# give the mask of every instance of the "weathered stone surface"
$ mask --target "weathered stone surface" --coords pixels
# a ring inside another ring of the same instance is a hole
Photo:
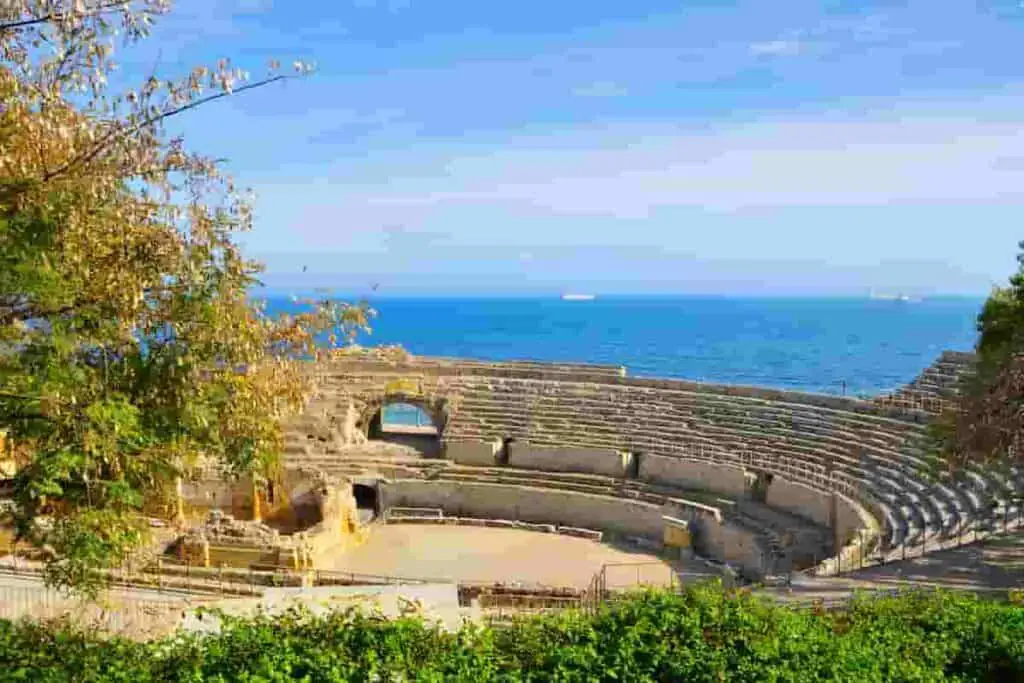
[[[642,505],[659,485],[714,492],[732,503],[755,496],[770,508],[794,514],[817,525],[833,523],[842,542],[871,526],[865,508],[884,522],[889,545],[953,532],[958,521],[977,514],[993,487],[979,474],[979,482],[956,483],[949,492],[921,478],[927,412],[885,402],[757,388],[627,377],[621,368],[575,364],[505,363],[355,353],[316,366],[320,387],[306,414],[289,425],[286,448],[289,464],[309,461],[319,467],[337,465],[427,481],[439,476],[471,483],[474,477],[512,477],[511,470],[532,469],[538,474],[515,475],[520,482],[570,493],[598,490]],[[431,417],[446,447],[449,461],[429,470],[419,464],[345,460],[385,404],[398,401],[420,405]],[[941,392],[965,358],[947,353],[908,391]],[[491,517],[575,525],[571,519],[530,517],[530,504],[510,509],[499,501],[482,501]],[[697,509],[684,508],[681,513],[700,521]],[[752,560],[754,550],[741,549],[736,556]],[[594,480],[614,476],[614,485]],[[581,519],[583,528],[598,526]]]
[[[509,465],[515,467],[560,472],[586,472],[621,477],[626,475],[626,456],[623,452],[609,449],[558,447],[538,447],[526,442],[517,441],[509,446]]]
[[[658,541],[662,538],[663,507],[646,503],[568,491],[496,484],[416,481],[412,480],[398,480],[382,484],[383,505],[390,507],[432,507],[444,509],[445,516],[493,518],[543,524],[552,524],[611,531],[626,535],[643,537]]]
[[[263,522],[238,520],[231,515],[218,510],[212,510],[204,524],[189,529],[186,534],[187,540],[204,540],[216,544],[240,544],[266,546],[272,546],[280,542],[280,533]]]
[[[491,467],[495,465],[498,452],[501,447],[500,441],[496,440],[490,442],[472,441],[457,441],[449,440],[445,445],[445,458],[459,464]]]
[[[742,468],[710,464],[709,463],[655,455],[644,455],[639,462],[639,476],[641,480],[655,483],[672,485],[687,489],[704,490],[721,494],[730,497],[738,497],[744,494],[746,487],[745,474]]]

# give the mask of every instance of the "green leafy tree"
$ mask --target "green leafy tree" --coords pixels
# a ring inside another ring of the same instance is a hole
[[[250,202],[213,161],[186,150],[183,140],[165,134],[166,120],[219,98],[286,78],[273,63],[266,78],[246,83],[247,74],[224,61],[213,68],[195,68],[176,81],[150,77],[137,89],[116,93],[107,85],[115,39],[130,45],[145,37],[153,20],[170,8],[164,0],[99,1],[33,0],[0,7],[0,298],[0,427],[8,432],[20,469],[15,482],[14,520],[19,536],[46,550],[50,582],[94,591],[99,569],[111,566],[146,540],[144,514],[164,511],[177,477],[197,457],[217,458],[237,473],[268,473],[282,447],[281,419],[302,407],[311,383],[304,360],[325,352],[316,342],[326,335],[336,345],[367,325],[367,309],[323,300],[295,315],[271,318],[249,298],[262,267],[242,255],[235,237],[251,225]]]
[[[941,449],[954,466],[961,466],[969,462],[989,462],[1016,463],[1024,460],[1024,240],[1019,245],[1022,253],[1017,256],[1018,270],[1009,279],[1008,286],[995,289],[986,301],[978,319],[977,362],[973,373],[964,378],[956,406],[938,419],[934,428]]]

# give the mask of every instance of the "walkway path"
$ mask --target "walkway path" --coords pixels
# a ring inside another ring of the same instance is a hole
[[[816,578],[794,577],[792,589],[776,588],[765,590],[770,594],[787,599],[810,600],[818,599],[831,600],[844,599],[857,590],[895,590],[913,587],[943,588],[1005,595],[1008,589],[1024,588],[1024,532],[1016,532],[1006,536],[994,537],[969,545],[928,554],[924,556],[858,570],[837,578]]]

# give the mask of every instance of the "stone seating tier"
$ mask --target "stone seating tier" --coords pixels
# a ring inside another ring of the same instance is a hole
[[[917,405],[929,412],[937,412],[943,408],[948,401],[956,397],[960,380],[972,371],[976,357],[973,353],[945,352],[930,366],[921,372],[912,382],[896,391],[876,399],[876,404],[909,405]]]
[[[773,473],[828,495],[832,490],[865,502],[883,524],[882,546],[892,551],[951,538],[994,512],[1007,515],[1017,513],[1017,494],[1024,484],[1024,473],[975,470],[954,478],[937,475],[925,446],[926,415],[858,399],[806,395],[771,390],[623,377],[619,368],[568,365],[464,363],[445,359],[431,363],[360,365],[352,362],[329,369],[311,419],[299,423],[287,438],[287,454],[322,466],[391,468],[394,474],[428,476],[425,467],[406,462],[346,463],[323,415],[338,414],[353,402],[382,401],[386,384],[399,378],[415,382],[421,394],[445,398],[444,443],[474,442],[497,445],[510,440],[537,449],[593,449],[704,462],[717,466]],[[906,398],[945,397],[971,356],[947,353],[903,392]],[[523,475],[533,485],[590,486],[617,496],[642,495],[621,482],[611,486],[544,471],[543,476]],[[474,468],[476,474],[447,466],[428,473],[437,478],[510,477],[508,469]]]
[[[327,471],[356,476],[374,474],[391,479],[416,478],[440,482],[471,482],[559,490],[641,502],[661,506],[676,504],[682,506],[694,502],[710,506],[725,505],[725,514],[730,523],[738,517],[743,518],[736,523],[755,531],[764,548],[777,550],[780,555],[777,566],[787,561],[787,547],[779,542],[780,533],[796,529],[801,540],[801,560],[812,557],[823,558],[829,543],[829,532],[821,526],[796,515],[764,506],[758,507],[756,514],[737,514],[734,503],[704,491],[691,491],[634,480],[590,474],[551,472],[503,467],[470,467],[455,465],[443,460],[423,459],[403,459],[403,465],[396,465],[395,460],[345,456],[341,454],[302,459],[303,464]],[[818,550],[807,550],[811,545]]]

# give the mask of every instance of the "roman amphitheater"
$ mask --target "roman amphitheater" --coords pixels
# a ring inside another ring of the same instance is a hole
[[[500,535],[491,542],[519,549],[501,556],[485,578],[529,581],[531,566],[540,570],[556,562],[555,539],[631,549],[640,558],[669,558],[681,577],[727,566],[751,581],[784,574],[830,575],[923,554],[982,531],[1008,530],[1019,522],[1020,472],[978,468],[949,475],[927,457],[926,427],[953,396],[957,378],[970,366],[970,354],[945,353],[910,385],[892,394],[868,400],[745,387],[630,377],[622,367],[524,362],[487,362],[406,356],[397,359],[362,351],[319,365],[319,390],[303,416],[288,427],[285,463],[290,468],[328,473],[350,482],[362,521],[376,520],[365,547],[347,552],[359,566],[340,561],[338,568],[430,576],[464,572],[474,545],[487,544],[484,529],[510,529],[534,535],[536,555],[523,561],[531,546]],[[430,420],[420,428],[384,425],[385,407],[396,404],[417,406]],[[450,540],[454,528],[463,528],[468,548]],[[418,553],[447,555],[447,565]],[[580,547],[568,545],[567,556],[586,554]],[[420,549],[405,547],[418,537]],[[406,527],[404,536],[387,527]]]
[[[972,367],[970,354],[944,353],[912,383],[894,393],[868,399],[634,377],[621,367],[527,362],[491,362],[421,357],[381,350],[353,350],[312,366],[318,388],[303,414],[288,424],[282,470],[271,479],[237,481],[214,468],[200,468],[181,481],[176,511],[150,511],[155,517],[175,516],[178,525],[154,519],[160,541],[138,562],[139,574],[118,574],[127,592],[159,588],[161,614],[176,615],[202,592],[273,601],[280,590],[334,596],[395,588],[394,600],[421,593],[459,619],[468,611],[584,606],[639,584],[679,585],[712,576],[765,586],[784,599],[794,599],[794,584],[810,599],[842,598],[869,578],[872,588],[941,576],[949,586],[976,589],[1020,587],[1019,568],[996,577],[983,556],[1001,543],[1017,543],[1024,472],[981,467],[950,473],[929,455],[927,425],[956,398],[957,379]],[[420,424],[395,424],[387,419],[396,406],[420,411]],[[39,599],[34,596],[18,608],[0,601],[4,617],[39,612]],[[123,627],[133,632],[153,621],[148,612]],[[245,610],[245,598],[227,600]]]

